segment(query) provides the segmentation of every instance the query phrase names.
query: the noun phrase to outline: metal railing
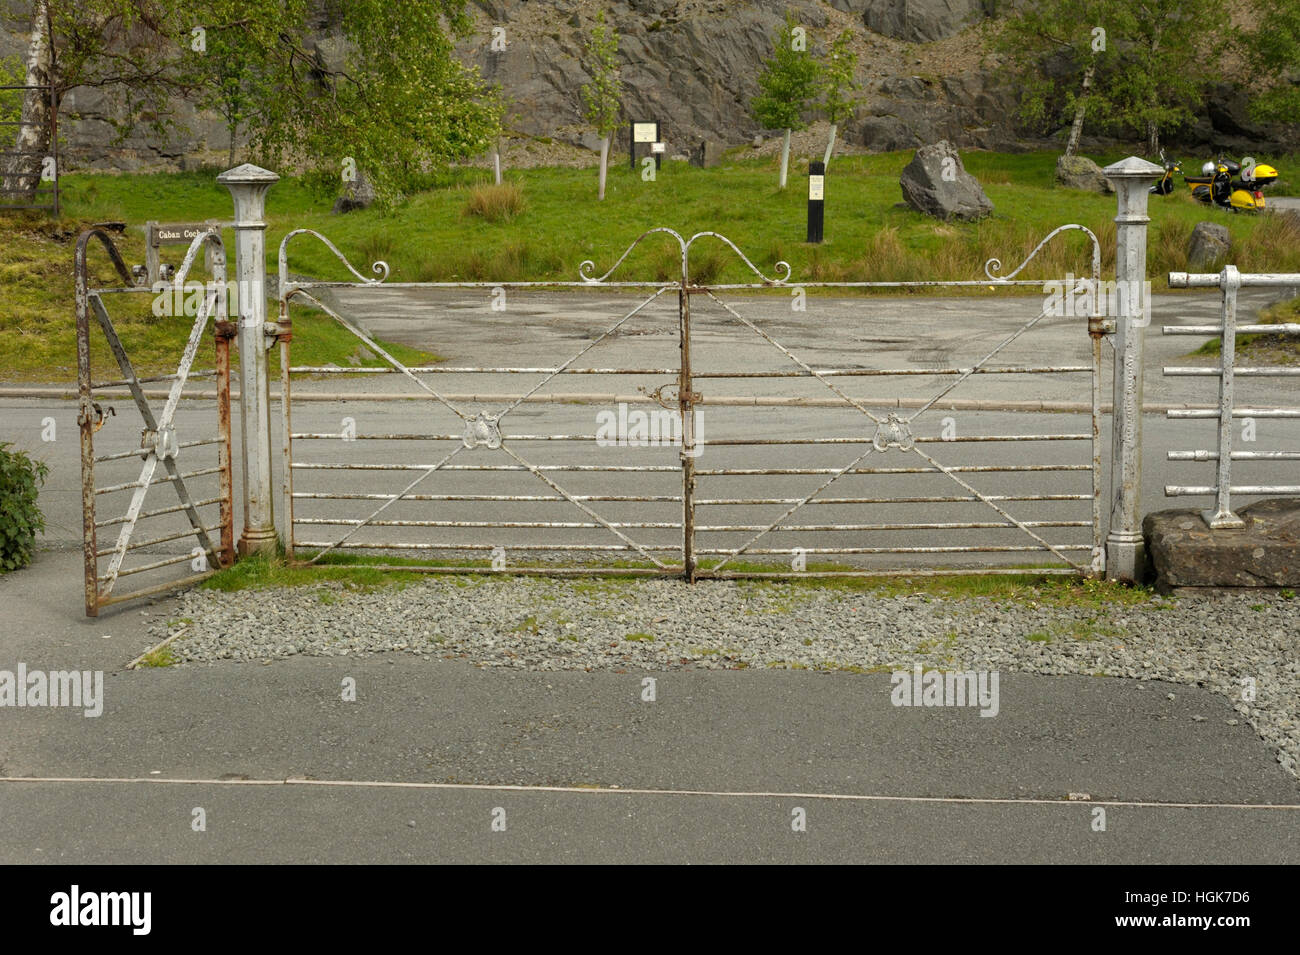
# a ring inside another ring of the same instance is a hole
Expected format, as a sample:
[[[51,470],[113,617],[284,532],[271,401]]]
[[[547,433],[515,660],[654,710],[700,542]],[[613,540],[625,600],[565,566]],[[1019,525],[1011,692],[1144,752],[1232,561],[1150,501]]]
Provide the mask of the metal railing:
[[[0,94],[6,91],[15,92],[44,91],[49,99],[49,155],[43,156],[15,149],[0,150],[0,210],[34,210],[47,209],[56,217],[60,214],[59,155],[56,89],[50,85],[0,85]],[[38,125],[21,119],[0,121],[0,136],[7,129],[19,130]],[[14,201],[12,196],[25,197],[31,195],[30,201]]]
[[[1165,366],[1162,372],[1168,376],[1202,376],[1219,378],[1218,409],[1170,409],[1166,416],[1171,419],[1218,419],[1216,450],[1178,450],[1168,452],[1168,461],[1216,462],[1216,472],[1214,485],[1166,485],[1164,494],[1169,497],[1214,495],[1215,505],[1201,514],[1210,528],[1243,527],[1245,522],[1231,509],[1231,495],[1300,495],[1300,484],[1232,484],[1232,461],[1277,462],[1300,461],[1300,450],[1245,451],[1233,449],[1235,421],[1256,418],[1300,419],[1300,408],[1237,407],[1235,399],[1235,378],[1300,377],[1300,366],[1256,366],[1240,367],[1236,364],[1237,334],[1300,336],[1300,323],[1237,324],[1238,291],[1242,288],[1280,288],[1300,286],[1300,274],[1244,274],[1229,264],[1219,274],[1174,272],[1169,275],[1170,288],[1219,288],[1222,292],[1221,322],[1216,325],[1162,326],[1164,335],[1219,336],[1221,363],[1216,367],[1188,366]]]

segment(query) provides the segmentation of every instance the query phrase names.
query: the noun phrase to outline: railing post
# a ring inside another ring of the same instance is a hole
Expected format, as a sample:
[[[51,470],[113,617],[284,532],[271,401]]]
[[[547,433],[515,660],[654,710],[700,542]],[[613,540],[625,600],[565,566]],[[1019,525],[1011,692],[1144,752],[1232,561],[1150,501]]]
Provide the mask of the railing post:
[[[1218,431],[1215,506],[1203,512],[1203,517],[1210,528],[1237,528],[1245,526],[1245,522],[1231,511],[1230,500],[1233,435],[1235,342],[1238,289],[1241,285],[1240,273],[1234,265],[1226,265],[1220,276],[1222,295],[1221,367],[1219,378],[1219,426]]]
[[[246,163],[219,175],[216,180],[228,188],[234,201],[234,226],[236,238],[235,272],[237,280],[238,328],[244,527],[238,545],[239,554],[274,553],[278,545],[274,522],[269,400],[268,348],[276,339],[267,335],[266,306],[265,222],[263,218],[267,191],[280,178],[274,173]]]
[[[1112,494],[1109,529],[1106,541],[1106,578],[1133,583],[1143,576],[1145,559],[1140,498],[1142,467],[1143,334],[1150,320],[1146,281],[1146,258],[1149,186],[1163,174],[1163,168],[1134,156],[1106,167],[1104,173],[1117,192],[1116,282],[1118,311],[1114,347],[1111,480]]]

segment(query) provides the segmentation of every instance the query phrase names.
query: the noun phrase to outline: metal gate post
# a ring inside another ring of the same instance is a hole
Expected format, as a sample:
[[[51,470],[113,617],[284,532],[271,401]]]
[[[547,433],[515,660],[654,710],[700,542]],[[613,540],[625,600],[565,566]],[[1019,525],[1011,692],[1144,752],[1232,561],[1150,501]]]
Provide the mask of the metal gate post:
[[[695,537],[695,512],[694,495],[696,482],[695,458],[698,453],[695,440],[694,406],[698,397],[693,391],[690,338],[690,299],[688,265],[688,245],[682,248],[681,287],[679,293],[679,338],[680,356],[678,394],[682,433],[682,449],[680,455],[682,467],[683,541],[683,576],[686,582],[694,583],[696,579]]]
[[[266,193],[279,175],[248,163],[219,174],[217,181],[228,188],[234,200],[236,243],[235,272],[237,279],[238,325],[244,526],[238,545],[239,554],[272,553],[278,548],[274,522],[269,398],[268,347],[275,342],[274,334],[268,335],[266,317],[266,271],[264,236],[266,225],[263,219]]]
[[[1140,498],[1142,471],[1143,334],[1150,318],[1146,289],[1146,259],[1149,187],[1163,172],[1163,168],[1137,157],[1129,157],[1102,170],[1117,192],[1116,285],[1118,310],[1114,348],[1111,481],[1112,495],[1109,529],[1106,541],[1106,578],[1135,583],[1144,574],[1145,556]]]

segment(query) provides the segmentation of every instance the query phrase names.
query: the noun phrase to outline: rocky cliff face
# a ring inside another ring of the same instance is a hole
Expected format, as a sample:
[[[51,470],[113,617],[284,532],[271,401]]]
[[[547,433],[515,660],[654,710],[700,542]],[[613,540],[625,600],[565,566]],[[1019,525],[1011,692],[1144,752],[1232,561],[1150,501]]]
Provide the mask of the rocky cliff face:
[[[857,116],[840,133],[847,145],[879,150],[905,149],[945,139],[962,148],[1013,149],[1045,144],[1025,137],[1014,121],[1014,91],[984,62],[976,29],[994,0],[470,0],[478,29],[457,50],[491,82],[499,83],[512,105],[506,121],[518,133],[596,149],[596,137],[582,125],[580,88],[589,80],[580,58],[584,40],[601,9],[619,34],[627,116],[660,120],[670,153],[687,152],[702,139],[733,146],[773,132],[759,129],[747,112],[762,61],[770,56],[772,38],[788,10],[808,29],[809,50],[820,54],[832,38],[847,27],[855,30],[863,101]],[[107,122],[110,106],[98,90],[77,90],[66,98],[60,128],[69,145],[70,165],[95,168],[177,167],[223,160],[229,137],[220,121],[178,103],[176,119],[183,130],[162,143],[142,129],[115,145]],[[1189,142],[1228,146],[1241,135],[1241,110],[1207,109]],[[341,55],[340,41],[321,18],[315,51],[328,61]],[[22,49],[23,37],[0,33],[0,56]],[[505,51],[492,50],[493,27],[505,28]],[[1261,130],[1250,129],[1254,148],[1261,148]]]
[[[587,79],[578,54],[599,8],[620,33],[626,111],[631,116],[661,119],[671,150],[704,138],[735,145],[763,132],[747,114],[762,61],[771,55],[772,38],[788,10],[808,29],[809,50],[821,54],[831,38],[846,28],[855,30],[864,102],[858,116],[844,131],[847,142],[880,150],[906,148],[944,137],[962,146],[1005,147],[1015,144],[1018,131],[1005,121],[1012,105],[1011,90],[997,86],[980,62],[977,39],[961,31],[981,17],[978,0],[615,0],[610,4],[581,0],[475,0],[483,27],[479,38],[464,46],[463,53],[514,100],[510,123],[522,133],[563,137],[592,146],[594,138],[580,130],[580,88]],[[491,27],[504,26],[508,43],[505,52],[491,51]]]

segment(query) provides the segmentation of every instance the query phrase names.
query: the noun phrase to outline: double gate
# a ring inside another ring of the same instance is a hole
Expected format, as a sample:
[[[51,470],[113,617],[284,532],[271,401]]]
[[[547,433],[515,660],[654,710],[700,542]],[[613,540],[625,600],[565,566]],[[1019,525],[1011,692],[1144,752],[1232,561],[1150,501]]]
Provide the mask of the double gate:
[[[1103,572],[1101,346],[1114,326],[1103,319],[1099,244],[1088,228],[1067,224],[1048,235],[1011,274],[991,259],[982,279],[940,282],[794,282],[784,261],[766,275],[731,240],[710,231],[686,237],[663,227],[643,233],[604,274],[583,261],[577,281],[541,283],[392,283],[381,261],[367,279],[320,233],[296,229],[279,248],[283,479],[282,540],[291,559],[312,564],[357,554],[384,555],[388,566],[471,573],[624,574],[709,577],[1041,572],[1096,575]],[[973,319],[951,309],[952,337],[971,337],[966,361],[917,353],[906,319],[869,328],[850,298],[865,290],[1005,292],[1046,282],[1017,277],[1050,240],[1072,230],[1088,235],[1092,256],[1084,278],[1059,277],[1056,296],[1004,295],[1000,315]],[[292,365],[293,313],[304,305],[330,317],[356,338],[349,365]],[[295,281],[288,268],[288,246],[299,235],[323,241],[356,281]],[[391,314],[433,348],[460,352],[447,361],[414,367],[381,345],[373,325]],[[681,273],[655,282],[614,278],[642,243],[674,242]],[[692,279],[692,252],[707,244],[748,275],[753,281],[712,285]],[[817,346],[819,324],[830,320],[876,333],[851,355]],[[992,382],[1017,381],[1024,399],[1010,400]],[[1087,314],[1053,308],[1072,301],[1088,302]],[[833,308],[816,294],[840,293]]]

